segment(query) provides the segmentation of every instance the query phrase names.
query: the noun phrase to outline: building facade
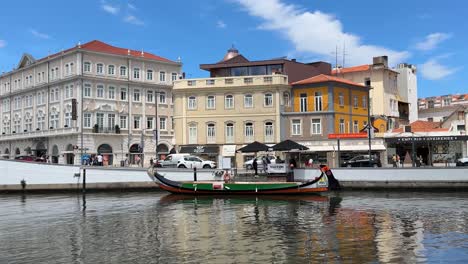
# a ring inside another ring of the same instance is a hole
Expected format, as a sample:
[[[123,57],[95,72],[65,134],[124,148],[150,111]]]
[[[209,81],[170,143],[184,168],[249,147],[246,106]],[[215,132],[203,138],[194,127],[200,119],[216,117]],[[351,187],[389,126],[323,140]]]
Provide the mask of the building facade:
[[[404,100],[402,101],[408,102],[409,106],[408,119],[410,123],[418,120],[418,99],[417,94],[418,90],[417,81],[417,70],[415,65],[404,63],[402,63],[397,65],[397,66],[394,70],[398,72],[397,81],[398,88],[398,92],[399,96]]]
[[[231,48],[220,62],[213,64],[201,64],[201,68],[210,71],[210,78],[178,80],[174,84],[175,105],[174,118],[177,129],[175,140],[180,152],[195,154],[215,160],[221,157],[229,157],[233,166],[242,167],[245,161],[253,156],[236,153],[237,149],[249,143],[256,141],[272,145],[281,141],[281,134],[283,130],[280,113],[287,107],[291,105],[290,82],[290,75],[297,80],[306,76],[312,76],[324,72],[330,72],[331,68],[329,64],[320,62],[308,64],[282,59],[259,61],[249,61],[235,49]]]
[[[458,94],[456,95],[448,95],[436,96],[421,98],[418,99],[418,105],[420,110],[425,109],[441,108],[445,107],[461,105],[468,106],[468,94]]]
[[[338,68],[333,71],[334,75],[351,81],[360,84],[373,87],[370,91],[371,116],[384,116],[387,120],[387,126],[386,130],[395,128],[409,123],[410,101],[410,93],[413,97],[414,91],[402,93],[398,87],[398,78],[399,72],[393,69],[389,68],[387,56],[373,57],[373,64],[356,66],[347,68]],[[413,87],[414,83],[407,87]]]
[[[138,163],[139,160],[147,162],[151,157],[155,157],[155,140],[152,130],[160,129],[158,149],[163,153],[168,153],[174,145],[172,119],[173,112],[172,91],[172,84],[181,74],[181,64],[146,52],[120,48],[95,40],[82,45],[78,44],[74,47],[38,60],[27,54],[23,56],[17,68],[0,76],[0,101],[1,119],[0,154],[5,158],[13,158],[23,155],[42,157],[47,156],[52,163],[80,164],[81,152],[88,155],[103,154],[105,165],[115,165],[125,160],[129,163]]]

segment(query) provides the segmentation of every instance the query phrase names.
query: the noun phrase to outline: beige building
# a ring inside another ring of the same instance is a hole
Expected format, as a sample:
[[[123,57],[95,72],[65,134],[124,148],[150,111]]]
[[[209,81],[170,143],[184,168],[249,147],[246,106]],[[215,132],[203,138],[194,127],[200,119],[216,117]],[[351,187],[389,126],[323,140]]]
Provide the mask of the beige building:
[[[340,68],[333,70],[333,74],[341,78],[347,79],[356,83],[373,87],[370,91],[370,96],[371,116],[384,116],[387,120],[387,130],[395,128],[409,123],[409,114],[410,106],[407,94],[399,91],[398,80],[398,71],[392,69],[388,67],[388,60],[387,56],[383,56],[379,57],[374,57],[372,65],[364,65],[345,68]],[[412,94],[416,91],[413,91],[409,94]],[[417,104],[416,100],[413,104]]]
[[[330,73],[330,64],[321,62],[306,64],[293,60],[279,59],[260,61],[249,61],[232,47],[220,62],[213,64],[202,64],[201,68],[210,71],[210,78],[178,80],[174,84],[175,107],[174,116],[176,131],[175,140],[180,152],[195,154],[218,161],[218,157],[231,157],[231,164],[241,168],[245,161],[253,157],[253,153],[247,155],[234,153],[237,149],[249,143],[256,141],[272,145],[281,141],[282,137],[281,117],[280,113],[291,104],[290,82],[299,80],[325,72]]]
[[[13,158],[26,155],[36,157],[49,156],[52,163],[79,164],[81,151],[91,155],[101,153],[104,157],[104,164],[115,165],[124,159],[133,164],[140,157],[146,161],[155,156],[155,142],[152,131],[157,127],[160,131],[159,151],[167,154],[173,146],[172,108],[172,83],[179,78],[182,64],[145,52],[115,47],[96,40],[84,44],[79,44],[74,47],[38,60],[26,54],[21,59],[18,65],[13,71],[0,75],[0,112],[1,116],[0,129],[0,154],[5,158]],[[156,101],[158,108],[156,120]]]

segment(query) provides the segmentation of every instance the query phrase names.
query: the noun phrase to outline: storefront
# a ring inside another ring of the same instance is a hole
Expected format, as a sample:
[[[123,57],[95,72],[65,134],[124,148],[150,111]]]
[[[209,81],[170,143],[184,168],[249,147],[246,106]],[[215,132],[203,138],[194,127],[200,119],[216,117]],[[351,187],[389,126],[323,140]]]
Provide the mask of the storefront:
[[[461,158],[467,155],[467,145],[468,135],[443,135],[425,136],[417,135],[420,133],[406,133],[398,135],[386,135],[385,142],[387,143],[388,153],[388,158],[391,159],[393,154],[400,156],[404,163],[411,164],[413,158],[421,159],[422,163],[421,165],[447,164],[455,163],[457,159]],[[411,157],[411,161],[403,159],[407,159]]]
[[[197,156],[203,159],[218,162],[219,149],[219,145],[181,145],[180,148],[179,153],[185,153]]]

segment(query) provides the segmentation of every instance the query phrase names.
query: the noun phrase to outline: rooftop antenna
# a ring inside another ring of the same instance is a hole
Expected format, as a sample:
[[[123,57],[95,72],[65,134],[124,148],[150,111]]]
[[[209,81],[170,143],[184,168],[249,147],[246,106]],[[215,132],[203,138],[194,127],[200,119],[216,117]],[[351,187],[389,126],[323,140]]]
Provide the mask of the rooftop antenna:
[[[342,68],[345,68],[345,59],[346,55],[348,55],[346,52],[345,46],[345,42],[343,42],[343,53],[342,57],[343,55],[342,62]]]
[[[339,75],[338,74],[339,69],[338,62],[338,45],[336,45],[335,52],[332,52],[333,55],[335,55],[335,76]]]

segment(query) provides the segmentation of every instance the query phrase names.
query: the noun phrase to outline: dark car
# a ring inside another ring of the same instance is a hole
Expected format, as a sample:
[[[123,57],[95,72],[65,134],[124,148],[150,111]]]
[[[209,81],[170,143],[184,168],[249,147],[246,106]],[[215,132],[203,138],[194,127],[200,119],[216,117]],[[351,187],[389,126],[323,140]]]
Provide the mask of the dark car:
[[[461,158],[457,160],[456,165],[457,166],[468,166],[468,157],[464,157],[466,158]]]
[[[381,167],[382,165],[380,159],[373,155],[369,161],[369,155],[360,155],[354,157],[349,160],[342,163],[340,167]]]
[[[36,157],[30,156],[19,156],[15,157],[15,160],[22,161],[34,162],[36,161]]]

